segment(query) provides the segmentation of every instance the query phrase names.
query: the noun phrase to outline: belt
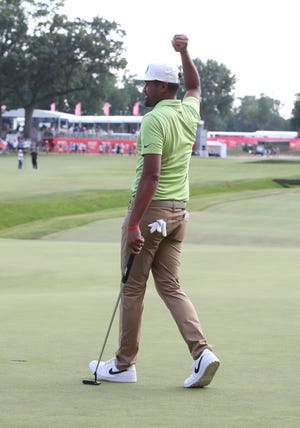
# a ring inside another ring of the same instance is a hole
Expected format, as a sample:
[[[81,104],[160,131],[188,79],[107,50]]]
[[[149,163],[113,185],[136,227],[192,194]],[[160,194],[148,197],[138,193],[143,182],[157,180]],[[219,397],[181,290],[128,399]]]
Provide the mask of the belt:
[[[162,207],[176,209],[185,209],[186,207],[186,202],[173,200],[154,200],[150,203],[150,207]]]

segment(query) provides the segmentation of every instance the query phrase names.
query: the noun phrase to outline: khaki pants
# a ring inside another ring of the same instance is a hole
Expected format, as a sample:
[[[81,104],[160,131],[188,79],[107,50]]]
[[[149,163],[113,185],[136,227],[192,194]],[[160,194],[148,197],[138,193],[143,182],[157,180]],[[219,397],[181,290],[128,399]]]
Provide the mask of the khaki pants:
[[[120,312],[119,348],[116,354],[117,366],[121,371],[136,362],[140,339],[143,303],[148,278],[151,270],[157,291],[170,311],[186,344],[193,359],[197,359],[200,353],[207,348],[211,349],[202,332],[200,323],[195,309],[191,301],[181,289],[179,283],[179,271],[182,248],[187,222],[184,217],[186,212],[184,208],[159,206],[159,202],[155,200],[155,206],[150,206],[146,212],[140,224],[140,228],[145,241],[142,251],[134,260],[129,277],[124,287],[121,299]],[[129,257],[129,253],[126,242],[128,224],[133,202],[132,202],[122,226],[121,267],[123,272]],[[167,236],[163,237],[161,233],[155,232],[151,234],[148,225],[162,218],[167,224]]]

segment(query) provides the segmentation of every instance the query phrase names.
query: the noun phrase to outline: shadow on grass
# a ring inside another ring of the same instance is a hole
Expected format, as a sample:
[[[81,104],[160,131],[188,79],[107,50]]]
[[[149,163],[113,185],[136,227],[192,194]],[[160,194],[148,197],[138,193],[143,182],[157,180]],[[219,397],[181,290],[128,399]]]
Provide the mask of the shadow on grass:
[[[259,159],[252,161],[247,161],[243,163],[247,164],[251,163],[252,165],[253,163],[258,164],[300,164],[300,160],[298,159],[292,160],[294,159],[264,159],[260,160]]]
[[[277,183],[283,187],[285,188],[289,188],[290,186],[299,185],[300,185],[300,179],[273,179],[273,181]]]

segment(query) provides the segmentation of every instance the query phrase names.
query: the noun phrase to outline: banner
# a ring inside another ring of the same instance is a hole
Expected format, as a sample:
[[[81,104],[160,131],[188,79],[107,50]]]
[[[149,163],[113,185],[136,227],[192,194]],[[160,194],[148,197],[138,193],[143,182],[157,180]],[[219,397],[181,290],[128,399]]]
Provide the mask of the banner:
[[[76,116],[80,116],[81,114],[81,104],[80,102],[76,104],[75,109],[75,114]]]
[[[102,109],[103,111],[105,116],[109,116],[110,114],[110,110],[111,104],[107,102],[105,103],[104,104],[104,105]]]
[[[135,102],[133,106],[133,115],[135,116],[139,116],[139,108],[140,102]]]

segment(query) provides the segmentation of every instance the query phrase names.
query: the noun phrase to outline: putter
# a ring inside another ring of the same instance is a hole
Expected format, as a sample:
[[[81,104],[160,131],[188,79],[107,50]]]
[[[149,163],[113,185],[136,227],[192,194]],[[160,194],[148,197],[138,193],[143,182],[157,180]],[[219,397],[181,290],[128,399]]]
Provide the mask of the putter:
[[[120,290],[114,309],[112,317],[110,321],[109,325],[103,344],[98,360],[96,368],[94,374],[94,380],[89,380],[85,379],[81,382],[86,385],[92,385],[96,386],[101,384],[102,383],[97,380],[97,371],[104,351],[110,332],[115,316],[120,301],[124,286],[127,281],[134,259],[135,255],[134,254],[130,254],[128,261],[123,273],[120,286]]]

